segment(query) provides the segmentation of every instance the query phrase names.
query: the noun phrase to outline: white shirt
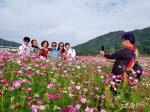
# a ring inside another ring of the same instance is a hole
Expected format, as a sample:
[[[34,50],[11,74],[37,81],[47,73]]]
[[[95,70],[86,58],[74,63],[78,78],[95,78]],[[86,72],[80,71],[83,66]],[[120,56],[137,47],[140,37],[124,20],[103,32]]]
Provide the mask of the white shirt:
[[[74,49],[70,48],[71,49],[67,50],[67,55],[72,57],[73,58],[77,57],[76,56],[76,51]]]
[[[33,50],[33,48],[29,46],[27,46],[24,44],[22,44],[19,48],[18,54],[21,55],[19,54],[29,55],[31,50]]]

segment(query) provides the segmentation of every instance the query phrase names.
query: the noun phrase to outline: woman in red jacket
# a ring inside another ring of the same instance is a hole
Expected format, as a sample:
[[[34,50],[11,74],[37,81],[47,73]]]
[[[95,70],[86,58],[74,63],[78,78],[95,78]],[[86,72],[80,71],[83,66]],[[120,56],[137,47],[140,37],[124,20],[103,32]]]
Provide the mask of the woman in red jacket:
[[[60,56],[62,60],[65,60],[66,59],[66,55],[67,53],[65,49],[64,48],[64,43],[62,42],[61,41],[58,45],[58,49],[56,50],[60,51]]]
[[[44,47],[40,50],[39,55],[40,56],[44,56],[42,57],[47,58],[48,52],[52,50],[49,48],[48,49],[49,44],[48,41],[44,40],[41,44],[42,47]]]

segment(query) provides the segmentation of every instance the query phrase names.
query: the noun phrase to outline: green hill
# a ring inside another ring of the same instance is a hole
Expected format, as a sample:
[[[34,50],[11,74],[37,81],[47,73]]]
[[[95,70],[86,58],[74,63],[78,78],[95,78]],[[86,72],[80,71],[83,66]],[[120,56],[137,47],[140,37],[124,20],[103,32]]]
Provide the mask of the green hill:
[[[0,46],[5,46],[18,47],[22,44],[18,43],[12,41],[8,41],[1,38],[0,39]]]
[[[114,31],[116,32],[111,32],[107,34],[97,37],[85,43],[78,45],[74,47],[73,47],[76,51],[78,56],[79,55],[95,55],[99,54],[99,52],[101,48],[102,45],[106,46],[105,47],[105,52],[109,53],[113,53],[117,51],[122,48],[121,37],[125,32],[123,31]],[[150,27],[146,28],[145,28],[141,30],[136,30],[132,31],[134,34],[136,39],[136,43],[135,45],[138,49],[140,53],[140,54],[145,55],[149,55],[150,53]]]

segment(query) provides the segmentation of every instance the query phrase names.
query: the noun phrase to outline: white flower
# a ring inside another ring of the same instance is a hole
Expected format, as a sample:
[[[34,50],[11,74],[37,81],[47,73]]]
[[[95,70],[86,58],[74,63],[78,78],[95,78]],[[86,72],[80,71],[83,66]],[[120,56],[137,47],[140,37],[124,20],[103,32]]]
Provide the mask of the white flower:
[[[15,61],[19,64],[22,62],[19,60]]]
[[[71,93],[69,93],[69,97],[73,97],[74,95]]]
[[[72,90],[72,88],[70,87],[68,87],[68,90]]]
[[[41,110],[45,110],[45,106],[39,106],[40,111]]]
[[[100,67],[102,66],[98,66],[98,69],[102,68]]]
[[[115,91],[118,89],[114,88]]]
[[[37,98],[38,97],[40,96],[36,93],[36,94],[33,96]]]
[[[105,76],[101,76],[101,79],[105,78],[103,77]]]
[[[63,93],[67,93],[67,91],[62,91]]]
[[[38,70],[35,72],[39,74],[40,70]]]
[[[76,89],[79,90],[80,90],[81,87],[80,86],[76,86]]]
[[[61,108],[55,105],[54,106],[53,112],[55,110],[61,110]]]
[[[29,67],[28,65],[27,69],[31,69],[30,65]]]
[[[64,73],[67,73],[67,70],[64,70]]]
[[[82,67],[78,66],[77,65],[77,69],[80,69]]]
[[[49,62],[48,58],[47,60],[46,58],[46,62]]]
[[[75,85],[74,84],[76,83],[71,80],[71,82],[70,80],[71,84]]]
[[[113,79],[117,78],[115,77],[117,76],[113,75]]]

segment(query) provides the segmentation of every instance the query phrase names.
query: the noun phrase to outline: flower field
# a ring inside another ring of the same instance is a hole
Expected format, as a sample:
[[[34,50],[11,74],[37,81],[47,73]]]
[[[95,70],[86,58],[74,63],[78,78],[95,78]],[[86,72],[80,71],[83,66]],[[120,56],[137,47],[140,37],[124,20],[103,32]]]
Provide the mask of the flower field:
[[[150,112],[150,59],[140,58],[140,64],[143,68],[143,71],[140,82],[136,79],[134,74],[128,77],[128,82],[125,87],[121,86],[124,84],[119,83],[117,88],[113,85],[115,85],[114,79],[121,81],[124,77],[120,75],[116,77],[110,73],[113,65],[111,63],[107,63],[104,58],[98,57],[78,57],[78,61],[66,62],[52,60],[48,59],[38,58],[35,56],[23,56],[15,54],[9,52],[7,53],[0,53],[0,112]],[[112,91],[110,91],[110,87],[118,92],[115,96]]]

